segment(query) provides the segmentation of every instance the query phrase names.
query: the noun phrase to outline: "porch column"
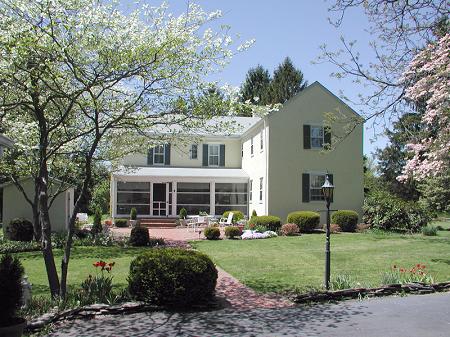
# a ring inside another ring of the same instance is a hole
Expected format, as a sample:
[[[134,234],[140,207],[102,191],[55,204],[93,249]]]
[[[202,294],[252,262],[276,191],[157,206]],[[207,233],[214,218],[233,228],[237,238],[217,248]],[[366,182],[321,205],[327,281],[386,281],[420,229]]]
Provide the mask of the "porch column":
[[[211,215],[215,215],[215,182],[211,182],[210,185],[210,213]]]
[[[117,204],[117,180],[113,177],[115,176],[111,176],[110,191],[110,212],[113,219],[114,220],[116,216]]]
[[[177,182],[173,181],[172,182],[172,216],[177,216]]]

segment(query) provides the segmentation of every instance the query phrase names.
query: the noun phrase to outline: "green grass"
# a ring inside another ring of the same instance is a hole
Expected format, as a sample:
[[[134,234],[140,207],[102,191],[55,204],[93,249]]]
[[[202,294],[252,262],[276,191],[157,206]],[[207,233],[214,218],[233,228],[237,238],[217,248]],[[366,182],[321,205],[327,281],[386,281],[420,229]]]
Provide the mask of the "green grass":
[[[92,264],[101,259],[109,262],[113,261],[116,263],[111,274],[114,276],[113,282],[115,287],[124,287],[127,283],[126,279],[128,275],[130,263],[134,257],[148,248],[132,248],[110,247],[73,247],[69,267],[68,280],[68,284],[72,286],[77,286],[90,274],[95,274],[95,269]],[[49,295],[47,275],[41,251],[34,252],[18,253],[14,255],[19,257],[25,269],[25,272],[33,286],[33,296],[38,295]],[[62,254],[62,250],[54,250],[56,267],[59,269]]]
[[[250,287],[260,292],[279,291],[295,289],[306,290],[312,288],[319,288],[323,285],[325,236],[321,234],[311,234],[298,237],[283,237],[261,240],[229,240],[192,242],[196,248],[212,257],[215,263]],[[411,267],[418,263],[425,264],[427,268],[436,281],[450,280],[450,231],[440,231],[436,237],[425,237],[420,234],[414,235],[405,235],[385,233],[372,233],[356,234],[344,233],[331,236],[331,267],[332,275],[344,274],[349,275],[363,286],[380,286],[382,272],[389,271],[393,264],[404,267]]]

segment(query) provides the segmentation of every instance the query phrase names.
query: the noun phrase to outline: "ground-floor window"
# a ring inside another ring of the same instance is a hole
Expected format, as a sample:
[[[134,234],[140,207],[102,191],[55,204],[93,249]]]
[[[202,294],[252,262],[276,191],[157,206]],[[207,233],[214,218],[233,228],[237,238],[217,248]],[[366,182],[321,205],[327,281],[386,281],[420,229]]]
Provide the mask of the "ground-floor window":
[[[210,183],[177,183],[177,215],[183,207],[186,209],[188,214],[193,215],[197,215],[202,212],[210,213]]]
[[[222,214],[226,211],[233,210],[238,210],[244,213],[244,214],[248,214],[247,204],[248,202],[248,192],[247,183],[215,183],[215,214]]]
[[[145,215],[150,215],[150,183],[142,182],[117,182],[117,197],[116,214],[129,214],[132,208],[136,208],[138,214]]]

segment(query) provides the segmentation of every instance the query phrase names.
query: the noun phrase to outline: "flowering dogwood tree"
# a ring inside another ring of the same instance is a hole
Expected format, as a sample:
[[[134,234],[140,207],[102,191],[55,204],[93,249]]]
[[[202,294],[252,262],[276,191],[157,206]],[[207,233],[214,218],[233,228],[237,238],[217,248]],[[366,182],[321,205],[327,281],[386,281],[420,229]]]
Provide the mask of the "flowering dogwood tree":
[[[404,74],[402,80],[406,87],[405,98],[418,105],[425,101],[425,111],[422,116],[422,122],[427,132],[427,136],[419,141],[407,145],[413,156],[406,164],[403,171],[404,174],[398,177],[400,181],[412,176],[419,181],[425,178],[443,173],[449,164],[450,152],[450,37],[448,33],[435,43],[431,43],[423,50],[417,54]]]
[[[128,14],[122,13],[117,2],[89,0],[4,0],[0,6],[0,122],[4,133],[16,141],[16,147],[5,155],[1,169],[16,185],[33,208],[35,233],[40,239],[51,292],[53,296],[66,294],[67,274],[76,216],[89,185],[92,165],[97,160],[112,161],[130,152],[145,149],[166,137],[159,130],[168,130],[175,125],[183,131],[204,126],[207,120],[215,117],[214,109],[172,109],[178,100],[190,101],[208,85],[204,78],[224,67],[234,54],[249,47],[252,40],[234,48],[228,27],[224,26],[215,31],[208,27],[221,16],[220,11],[208,13],[195,4],[189,3],[184,14],[173,16],[165,3],[157,7],[138,5]],[[81,169],[84,179],[79,182],[80,194],[70,218],[64,253],[60,281],[57,271],[51,246],[51,226],[49,212],[52,202],[63,186],[54,183],[53,177],[66,177]],[[27,195],[21,185],[21,177],[32,177],[35,185],[34,195]],[[238,98],[231,94],[226,101],[231,115],[236,109]]]

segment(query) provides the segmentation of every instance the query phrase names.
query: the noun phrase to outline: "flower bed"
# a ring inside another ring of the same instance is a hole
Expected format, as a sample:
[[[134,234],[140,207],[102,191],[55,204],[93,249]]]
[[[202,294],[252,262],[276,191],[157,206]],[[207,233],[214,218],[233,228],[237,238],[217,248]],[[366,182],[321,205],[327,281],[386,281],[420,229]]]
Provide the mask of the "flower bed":
[[[244,240],[259,239],[265,239],[278,236],[277,233],[276,233],[272,231],[266,231],[262,233],[261,233],[257,231],[248,230],[244,230],[242,236],[241,234],[241,238]]]

